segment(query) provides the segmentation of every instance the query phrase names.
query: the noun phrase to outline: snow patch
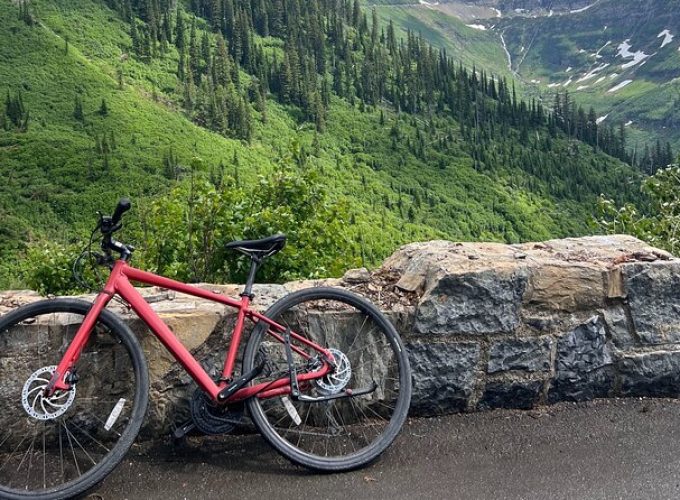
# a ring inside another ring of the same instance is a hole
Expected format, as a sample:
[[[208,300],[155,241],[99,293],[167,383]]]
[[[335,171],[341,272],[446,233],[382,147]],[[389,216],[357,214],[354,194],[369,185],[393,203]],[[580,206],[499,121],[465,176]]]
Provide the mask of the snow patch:
[[[571,78],[569,79],[562,84],[563,87],[567,87],[569,85],[573,82],[573,79]]]
[[[604,76],[600,77],[595,83],[596,84],[598,84],[605,80],[607,78]]]
[[[552,17],[554,13],[555,12],[551,9],[549,12],[548,17]]]
[[[589,88],[589,85],[582,85],[576,88],[577,91],[583,90]]]
[[[612,74],[608,76],[610,77],[608,78],[613,79],[619,76],[619,74],[617,73],[612,73]]]
[[[496,8],[492,8],[492,10],[496,12],[496,16],[497,18],[501,18],[502,16],[502,14],[500,10]]]
[[[582,54],[586,52],[586,51],[585,49],[581,49],[577,52],[580,54]]]
[[[627,127],[631,126],[633,123],[633,122],[631,119],[630,121],[626,122],[624,126]]]
[[[582,8],[573,10],[570,11],[571,14],[580,13],[585,11],[589,9],[598,3],[599,3],[599,0],[598,0],[594,2],[594,3]]]
[[[536,79],[532,79],[530,82],[530,83],[535,84],[540,84],[541,82],[540,80]]]
[[[585,74],[584,75],[584,76],[577,80],[577,82],[581,82],[586,81],[596,76],[597,76],[598,73],[606,68],[610,65],[609,63],[605,63],[593,69],[589,72]]]
[[[419,0],[419,4],[422,5],[423,5],[429,8],[433,8],[435,6],[439,5],[439,2],[437,1],[433,2],[429,2],[425,0]]]
[[[571,72],[573,68],[571,66],[569,67],[564,71],[567,73]]]
[[[596,124],[598,124],[598,125],[604,121],[608,116],[608,113],[607,115],[601,116],[596,119]]]
[[[548,85],[549,88],[554,88],[561,85],[559,84],[561,83],[553,83]]]
[[[613,93],[618,91],[625,87],[629,84],[633,82],[633,80],[624,80],[624,81],[615,86],[608,90],[608,93]]]
[[[630,50],[631,46],[629,38],[624,41],[618,47],[618,52],[616,56],[625,59],[632,58],[632,60],[622,65],[621,64],[622,69],[626,69],[634,66],[640,63],[647,58],[651,56],[646,54],[642,51],[632,52]]]
[[[473,29],[480,30],[484,31],[487,30],[486,26],[478,24],[469,24],[465,26]]]
[[[601,51],[611,44],[612,42],[613,41],[609,40],[596,52],[596,55],[599,56]]]
[[[672,42],[674,35],[672,35],[668,29],[664,30],[658,34],[657,38],[665,37],[661,44],[660,48],[662,48]]]

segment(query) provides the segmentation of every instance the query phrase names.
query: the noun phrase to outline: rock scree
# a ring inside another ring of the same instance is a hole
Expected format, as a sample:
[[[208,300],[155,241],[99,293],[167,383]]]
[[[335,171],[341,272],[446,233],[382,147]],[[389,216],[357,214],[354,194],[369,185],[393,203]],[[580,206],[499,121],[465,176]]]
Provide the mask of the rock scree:
[[[407,347],[413,371],[412,414],[425,416],[492,408],[527,408],[559,401],[624,396],[680,396],[680,259],[629,236],[616,235],[564,239],[514,245],[436,241],[409,244],[400,248],[376,270],[357,269],[348,271],[343,278],[292,282],[282,285],[255,285],[255,307],[262,311],[287,294],[303,288],[318,286],[342,287],[360,294],[377,304],[395,324]],[[139,290],[185,345],[210,371],[221,365],[235,320],[235,309],[154,287]],[[140,338],[149,361],[151,380],[151,399],[144,435],[152,437],[166,434],[174,424],[189,416],[187,398],[196,386],[135,315],[117,302],[109,307],[122,316]],[[0,315],[19,305],[41,299],[31,291],[0,292]],[[238,296],[241,286],[202,284],[203,288]]]

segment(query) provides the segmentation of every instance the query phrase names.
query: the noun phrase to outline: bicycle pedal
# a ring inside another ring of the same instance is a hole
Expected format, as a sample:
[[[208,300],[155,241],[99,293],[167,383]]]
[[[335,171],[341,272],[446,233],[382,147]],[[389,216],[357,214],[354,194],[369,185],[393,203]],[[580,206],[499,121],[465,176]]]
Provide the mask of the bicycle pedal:
[[[173,431],[172,436],[173,440],[179,441],[186,437],[190,432],[196,428],[196,426],[192,420],[188,420],[188,421],[178,427]]]

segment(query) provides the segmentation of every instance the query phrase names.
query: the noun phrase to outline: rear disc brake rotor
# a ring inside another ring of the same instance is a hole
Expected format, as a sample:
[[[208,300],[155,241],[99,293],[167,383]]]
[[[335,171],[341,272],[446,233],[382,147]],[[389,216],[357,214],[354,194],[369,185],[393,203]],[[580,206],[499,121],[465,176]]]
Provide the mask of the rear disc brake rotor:
[[[347,356],[341,351],[335,348],[330,348],[329,350],[333,355],[336,365],[334,370],[327,375],[315,381],[317,388],[321,393],[329,395],[338,393],[344,389],[348,384],[352,374],[351,364]]]

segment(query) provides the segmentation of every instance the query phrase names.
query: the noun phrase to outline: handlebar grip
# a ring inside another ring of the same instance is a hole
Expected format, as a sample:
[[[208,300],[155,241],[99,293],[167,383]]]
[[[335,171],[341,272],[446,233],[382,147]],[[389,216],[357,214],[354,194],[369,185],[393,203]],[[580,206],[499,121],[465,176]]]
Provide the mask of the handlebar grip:
[[[117,225],[120,221],[122,215],[130,209],[132,205],[130,200],[125,197],[120,199],[116,207],[111,219],[112,225]]]

